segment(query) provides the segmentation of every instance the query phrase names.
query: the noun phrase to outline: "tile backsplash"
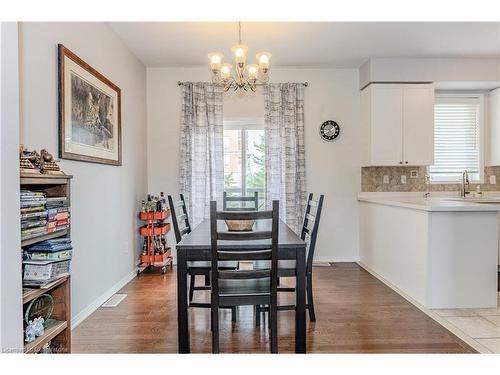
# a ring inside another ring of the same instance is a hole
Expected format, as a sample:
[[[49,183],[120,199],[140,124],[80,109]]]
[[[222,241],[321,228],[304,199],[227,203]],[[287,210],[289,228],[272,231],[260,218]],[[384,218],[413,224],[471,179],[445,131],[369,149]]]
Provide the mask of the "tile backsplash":
[[[361,167],[361,192],[426,192],[425,176],[427,172],[427,167],[423,166],[396,166],[392,167]],[[500,191],[500,166],[494,166],[492,167],[485,167],[484,182],[486,182],[482,184],[470,183],[469,191],[475,191],[478,184],[482,191]],[[459,191],[462,184],[439,184],[433,183],[429,186],[431,191]],[[496,184],[490,184],[490,176],[496,175]],[[401,183],[401,176],[406,176],[406,184]],[[412,177],[412,173],[416,173],[416,177]],[[388,179],[384,183],[384,176]]]

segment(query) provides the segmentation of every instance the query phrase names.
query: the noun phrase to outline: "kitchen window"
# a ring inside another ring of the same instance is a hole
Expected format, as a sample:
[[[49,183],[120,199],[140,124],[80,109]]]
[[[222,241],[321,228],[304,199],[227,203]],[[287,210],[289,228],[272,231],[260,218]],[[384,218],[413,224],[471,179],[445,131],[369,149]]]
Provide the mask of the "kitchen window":
[[[442,95],[436,96],[434,111],[434,163],[429,169],[431,181],[437,183],[456,183],[462,181],[462,174],[465,169],[469,172],[469,181],[482,182],[483,176],[482,124],[483,120],[482,111],[484,99],[482,95],[467,95]]]
[[[265,166],[265,135],[263,119],[239,119],[235,120],[224,120],[224,190],[230,196],[252,196],[256,190],[259,195],[259,206],[263,207],[265,200],[266,181]],[[236,205],[240,203],[235,202]]]

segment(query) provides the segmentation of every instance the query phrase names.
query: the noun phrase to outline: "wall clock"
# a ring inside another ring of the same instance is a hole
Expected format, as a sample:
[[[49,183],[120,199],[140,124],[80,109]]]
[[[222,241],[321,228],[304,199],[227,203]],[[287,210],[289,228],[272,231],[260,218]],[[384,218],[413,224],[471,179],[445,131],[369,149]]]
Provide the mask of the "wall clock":
[[[340,132],[340,127],[336,122],[332,120],[328,120],[323,123],[320,127],[320,134],[323,139],[327,141],[331,141],[335,139],[339,136]]]

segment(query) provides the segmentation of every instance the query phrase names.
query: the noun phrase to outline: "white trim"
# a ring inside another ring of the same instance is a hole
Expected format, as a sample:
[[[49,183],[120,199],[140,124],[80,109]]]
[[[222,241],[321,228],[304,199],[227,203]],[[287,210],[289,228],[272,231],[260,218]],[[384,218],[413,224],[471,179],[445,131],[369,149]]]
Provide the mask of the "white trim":
[[[132,280],[136,277],[136,272],[137,271],[133,270],[114,285],[90,304],[73,317],[71,321],[71,330],[73,330],[79,325],[113,295],[121,289]]]
[[[492,353],[488,349],[467,335],[433,311],[427,308],[415,300],[391,283],[360,261],[358,261],[357,264],[380,281],[398,294],[425,314],[434,320],[446,329],[470,346],[476,350],[480,353]]]
[[[314,256],[313,263],[313,265],[317,263],[336,262],[340,263],[347,262],[358,262],[359,258],[358,257],[346,256]]]

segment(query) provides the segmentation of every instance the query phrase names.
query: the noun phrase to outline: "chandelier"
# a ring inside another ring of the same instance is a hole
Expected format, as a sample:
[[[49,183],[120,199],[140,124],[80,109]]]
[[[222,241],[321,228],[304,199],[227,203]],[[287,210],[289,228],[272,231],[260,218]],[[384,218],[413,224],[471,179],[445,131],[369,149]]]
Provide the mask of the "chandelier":
[[[242,44],[241,33],[241,22],[239,22],[239,42],[231,48],[235,62],[235,70],[233,73],[233,65],[228,63],[223,63],[223,53],[219,52],[213,52],[208,54],[209,64],[212,77],[212,82],[218,84],[223,84],[225,92],[231,89],[237,90],[240,89],[255,91],[257,84],[264,84],[268,82],[269,78],[270,61],[272,54],[268,52],[260,52],[256,54],[257,64],[246,64],[248,45]]]

